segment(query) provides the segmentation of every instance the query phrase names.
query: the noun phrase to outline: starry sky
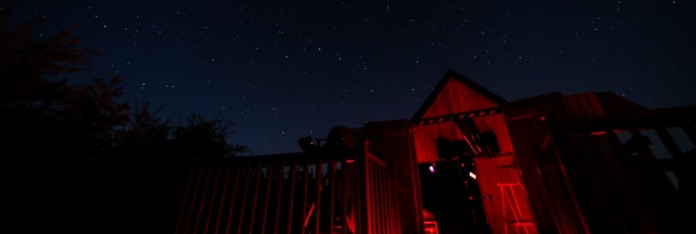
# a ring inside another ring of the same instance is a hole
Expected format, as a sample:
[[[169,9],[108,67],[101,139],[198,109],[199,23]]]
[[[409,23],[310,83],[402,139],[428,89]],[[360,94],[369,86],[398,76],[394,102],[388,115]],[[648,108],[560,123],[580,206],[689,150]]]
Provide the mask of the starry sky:
[[[334,0],[286,1],[188,1],[176,0],[160,1],[130,0],[78,1],[10,0],[11,11],[16,22],[43,15],[50,19],[34,32],[35,38],[49,38],[60,30],[75,25],[81,26],[73,35],[85,38],[82,47],[102,51],[102,55],[94,58],[92,69],[83,76],[119,75],[124,81],[125,94],[120,98],[132,104],[146,100],[155,106],[165,106],[160,115],[181,123],[191,112],[234,121],[230,143],[250,146],[251,155],[293,152],[301,151],[296,140],[306,136],[323,139],[334,126],[360,127],[367,121],[410,119],[448,69],[453,69],[510,101],[557,91],[567,94],[591,91],[613,91],[649,108],[662,108],[696,104],[696,2],[683,0],[609,1],[536,1],[532,0],[440,1],[345,1]]]

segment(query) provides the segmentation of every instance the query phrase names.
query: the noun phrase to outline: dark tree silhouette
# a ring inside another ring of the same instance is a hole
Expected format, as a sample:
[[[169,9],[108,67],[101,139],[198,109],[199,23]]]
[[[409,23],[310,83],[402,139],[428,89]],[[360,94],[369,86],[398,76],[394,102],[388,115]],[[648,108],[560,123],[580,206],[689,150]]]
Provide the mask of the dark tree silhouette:
[[[131,114],[128,103],[117,101],[123,93],[120,76],[95,77],[89,82],[76,82],[74,74],[90,69],[90,59],[99,52],[78,47],[81,39],[70,36],[78,27],[69,28],[46,40],[32,38],[34,26],[46,21],[47,17],[38,17],[22,24],[10,22],[8,8],[0,5],[0,157],[3,173],[3,211],[13,219],[7,221],[19,228],[20,232],[39,233],[61,231],[73,233],[126,233],[134,231],[158,233],[170,231],[192,158],[217,160],[244,152],[246,147],[227,144],[230,122],[217,119],[209,120],[199,115],[193,115],[184,123],[178,125],[157,116],[160,108],[151,108],[147,102],[138,105]]]
[[[69,75],[90,69],[90,59],[100,54],[93,50],[78,48],[82,39],[70,36],[78,27],[67,28],[48,40],[33,39],[32,33],[35,26],[48,20],[43,16],[15,26],[10,22],[7,8],[2,7],[0,11],[0,135],[5,152],[14,152],[14,158],[44,160],[75,160],[116,158],[145,160],[190,157],[197,157],[210,159],[234,156],[246,151],[246,147],[228,144],[226,140],[231,122],[218,119],[209,120],[199,115],[192,114],[186,122],[176,126],[170,120],[157,117],[160,108],[151,111],[150,103],[143,103],[129,116],[129,104],[116,101],[124,92],[121,86],[121,78],[116,76],[93,78],[91,83],[75,85],[68,81]]]
[[[129,123],[125,128],[119,130],[117,134],[118,151],[114,153],[113,157],[119,158],[130,161],[148,161],[165,160],[172,153],[170,139],[170,133],[172,128],[170,120],[158,117],[159,112],[163,109],[163,105],[152,110],[150,102],[140,102],[142,103],[136,104]]]
[[[206,161],[223,159],[229,157],[237,156],[248,151],[245,146],[227,144],[226,137],[231,133],[230,129],[232,122],[219,119],[206,119],[203,115],[192,114],[187,118],[186,123],[175,127],[172,132],[172,139],[174,144],[179,152],[185,155],[192,155],[197,160],[202,160]]]
[[[0,105],[2,132],[2,141],[7,151],[14,152],[23,159],[80,159],[96,157],[106,151],[111,151],[114,129],[127,123],[128,119],[128,104],[115,101],[124,91],[119,85],[121,81],[119,77],[93,78],[92,84],[70,85],[65,76],[89,69],[91,56],[99,55],[96,51],[77,48],[82,39],[70,36],[77,27],[63,30],[55,36],[47,40],[32,39],[33,28],[39,23],[46,21],[46,17],[42,16],[17,26],[12,25],[6,8],[2,8],[0,27]]]

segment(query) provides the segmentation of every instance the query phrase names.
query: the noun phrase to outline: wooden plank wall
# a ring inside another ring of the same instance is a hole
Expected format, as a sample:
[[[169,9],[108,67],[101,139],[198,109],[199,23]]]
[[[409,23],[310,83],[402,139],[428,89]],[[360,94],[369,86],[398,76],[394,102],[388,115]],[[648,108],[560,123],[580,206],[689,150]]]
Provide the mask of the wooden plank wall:
[[[456,80],[452,79],[448,83],[437,98],[426,112],[422,118],[425,118],[449,114],[491,108],[499,105],[467,86]]]

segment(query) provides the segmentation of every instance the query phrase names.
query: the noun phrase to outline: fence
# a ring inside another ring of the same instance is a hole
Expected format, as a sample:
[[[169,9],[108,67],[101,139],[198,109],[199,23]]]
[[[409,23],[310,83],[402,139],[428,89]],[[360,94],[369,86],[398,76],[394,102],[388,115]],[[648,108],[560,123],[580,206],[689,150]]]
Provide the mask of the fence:
[[[348,155],[332,155],[317,153],[300,153],[270,156],[241,157],[215,163],[198,163],[192,167],[187,186],[181,205],[175,233],[344,233],[399,233],[398,208],[396,204],[394,177],[388,164],[366,151],[364,154]]]

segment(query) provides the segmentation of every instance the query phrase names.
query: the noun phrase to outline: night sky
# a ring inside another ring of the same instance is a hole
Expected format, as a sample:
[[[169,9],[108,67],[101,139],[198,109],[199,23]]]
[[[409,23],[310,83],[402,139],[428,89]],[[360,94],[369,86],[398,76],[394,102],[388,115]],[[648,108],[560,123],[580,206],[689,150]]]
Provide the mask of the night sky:
[[[85,39],[82,47],[102,51],[102,55],[93,59],[93,69],[82,76],[119,75],[124,79],[125,94],[121,97],[132,105],[143,100],[166,107],[160,115],[181,123],[191,112],[234,121],[230,143],[250,146],[251,155],[301,151],[296,142],[302,137],[324,138],[333,126],[361,127],[366,121],[410,119],[447,70],[451,68],[510,101],[557,91],[568,94],[590,91],[612,91],[649,108],[661,108],[696,104],[696,5],[693,1],[496,1],[351,1],[158,1],[41,1],[13,1],[11,11],[16,22],[27,20],[34,16],[47,15],[49,20],[35,31],[35,38],[49,38],[61,30],[79,23],[80,27],[74,35]]]

